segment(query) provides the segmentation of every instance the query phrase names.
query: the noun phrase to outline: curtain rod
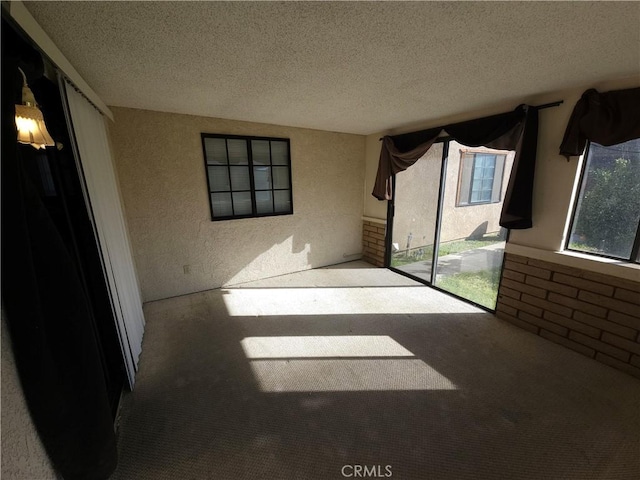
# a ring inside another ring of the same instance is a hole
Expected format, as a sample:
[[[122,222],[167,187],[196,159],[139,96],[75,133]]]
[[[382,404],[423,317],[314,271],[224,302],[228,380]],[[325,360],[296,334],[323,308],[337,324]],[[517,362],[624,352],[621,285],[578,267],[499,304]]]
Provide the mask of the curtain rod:
[[[549,108],[556,107],[560,105],[565,101],[562,100],[558,100],[560,101],[556,101],[544,104],[538,106],[534,106],[532,107],[538,110]],[[378,141],[383,141],[383,137],[382,137],[378,139],[380,140]],[[433,127],[436,128],[438,127]]]

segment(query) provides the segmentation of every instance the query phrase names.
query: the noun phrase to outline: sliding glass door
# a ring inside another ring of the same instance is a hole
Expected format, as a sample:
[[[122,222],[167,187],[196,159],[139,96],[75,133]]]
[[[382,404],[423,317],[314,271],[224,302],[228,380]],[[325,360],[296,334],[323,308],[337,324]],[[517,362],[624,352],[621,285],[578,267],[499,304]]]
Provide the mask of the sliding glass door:
[[[402,272],[431,283],[432,277],[433,256],[437,230],[438,203],[445,143],[437,143],[421,159],[408,170],[395,176],[394,200],[395,210],[393,217],[393,224],[390,261],[390,266]]]
[[[500,212],[515,152],[468,146],[446,139],[435,145],[412,167],[396,176],[393,205],[390,210],[392,231],[390,266],[393,269],[491,310],[495,308],[507,232],[499,226]]]

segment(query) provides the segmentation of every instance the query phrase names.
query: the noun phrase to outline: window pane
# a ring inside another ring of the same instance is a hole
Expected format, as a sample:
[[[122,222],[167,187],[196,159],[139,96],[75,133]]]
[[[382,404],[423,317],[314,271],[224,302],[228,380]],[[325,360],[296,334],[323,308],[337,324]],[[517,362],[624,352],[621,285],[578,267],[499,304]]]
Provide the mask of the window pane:
[[[227,144],[229,159],[230,164],[237,164],[248,165],[248,158],[246,140],[242,139],[228,139]]]
[[[248,215],[252,213],[251,195],[250,192],[233,192],[233,201],[234,211],[235,215]]]
[[[230,191],[229,180],[228,167],[210,166],[208,169],[209,182],[211,191]]]
[[[233,190],[250,190],[249,166],[231,166],[231,182]]]
[[[284,140],[245,136],[225,136],[202,134],[203,151],[210,197],[212,220],[226,220],[238,217],[242,218],[287,213],[292,213],[291,178],[289,151],[289,140]],[[274,205],[277,200],[278,206],[276,210]]]
[[[289,171],[288,167],[273,167],[273,184],[275,189],[287,189],[290,187],[289,182]]]
[[[211,202],[213,210],[213,215],[219,217],[229,216],[233,215],[231,200],[231,193],[211,193]]]
[[[594,143],[590,144],[584,168],[584,176],[580,190],[572,229],[569,240],[569,249],[611,256],[630,260],[632,247],[634,242],[640,218],[640,138],[632,141],[608,147],[604,147]]]
[[[273,213],[273,208],[272,191],[257,191],[256,194],[256,205],[257,213]]]
[[[207,162],[209,164],[227,164],[227,156],[225,139],[221,138],[204,138]]]
[[[263,140],[252,140],[252,153],[253,163],[256,165],[270,165],[270,158],[269,141]]]
[[[289,165],[288,151],[288,147],[287,142],[277,141],[271,141],[271,149],[272,163],[275,165]]]
[[[291,212],[291,207],[290,192],[288,189],[283,191],[275,191],[274,194],[275,211],[280,213],[287,212]]]
[[[254,167],[254,184],[256,190],[266,190],[272,188],[271,183],[271,167]]]

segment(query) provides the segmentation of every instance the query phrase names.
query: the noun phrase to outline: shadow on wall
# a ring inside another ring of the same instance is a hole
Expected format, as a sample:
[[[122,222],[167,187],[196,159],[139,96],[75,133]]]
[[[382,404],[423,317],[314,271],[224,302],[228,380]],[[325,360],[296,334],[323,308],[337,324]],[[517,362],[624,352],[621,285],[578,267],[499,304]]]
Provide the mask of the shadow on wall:
[[[316,298],[318,304],[290,301],[301,290],[263,289],[261,297],[274,305],[257,302],[255,290],[224,289],[176,299],[170,310],[160,308],[146,311],[151,320],[139,381],[122,422],[120,467],[113,479],[126,479],[144,472],[148,478],[167,478],[167,474],[205,478],[251,478],[256,477],[321,479],[341,478],[340,469],[346,464],[391,465],[394,477],[410,479],[439,478],[498,478],[606,478],[610,462],[584,462],[584,456],[628,461],[627,466],[614,465],[631,472],[638,468],[633,439],[637,439],[637,421],[631,401],[621,411],[616,403],[600,403],[598,418],[618,419],[615,424],[595,422],[589,401],[576,405],[575,397],[593,398],[589,377],[610,386],[601,394],[612,398],[630,385],[603,366],[593,364],[593,371],[581,371],[585,360],[549,343],[542,349],[538,339],[467,306],[454,313],[375,314],[367,304],[351,304],[352,313],[320,314],[326,303],[334,305],[344,289],[304,289],[302,293]],[[569,382],[560,382],[546,373],[559,361],[577,374]],[[386,296],[390,305],[399,289],[365,288],[367,296]],[[622,442],[610,440],[613,430]]]

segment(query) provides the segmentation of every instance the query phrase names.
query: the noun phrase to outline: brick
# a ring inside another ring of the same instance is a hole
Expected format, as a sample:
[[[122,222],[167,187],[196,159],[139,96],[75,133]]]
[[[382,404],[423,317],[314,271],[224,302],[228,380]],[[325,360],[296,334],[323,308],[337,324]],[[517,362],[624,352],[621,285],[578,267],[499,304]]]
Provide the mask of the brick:
[[[384,247],[386,245],[385,241],[381,240],[377,240],[376,244]]]
[[[616,347],[577,332],[569,332],[570,339],[594,349],[599,352],[601,352],[625,362],[629,361],[630,353]]]
[[[577,277],[582,277],[585,271],[584,270],[555,263],[552,263],[540,260],[536,260],[535,262],[532,262],[532,264],[541,268],[546,268],[555,272],[561,273],[572,276]]]
[[[636,317],[640,317],[640,309],[638,306],[619,300],[589,292],[581,291],[578,296],[578,298],[587,302],[605,307],[612,310]]]
[[[538,333],[539,328],[536,326],[523,321],[513,316],[503,312],[497,310],[496,315],[497,317],[506,321],[518,327],[528,331],[535,334],[539,334]]]
[[[550,301],[538,298],[525,294],[521,295],[521,301],[538,307],[544,310],[548,310],[563,316],[567,317],[571,317],[571,309],[565,306],[550,302]]]
[[[568,332],[567,328],[561,326],[538,317],[534,316],[522,311],[520,311],[518,315],[519,318],[529,323],[531,323],[545,329],[553,332],[559,335],[566,336]]]
[[[636,355],[633,355],[630,362],[633,365],[639,368],[640,368],[640,356]]]
[[[597,353],[595,359],[600,362],[622,371],[638,378],[640,378],[640,368],[636,368],[636,367],[627,363],[622,362],[616,359],[600,353]]]
[[[549,291],[558,293],[568,297],[576,297],[578,292],[577,288],[566,285],[561,284],[546,280],[541,279],[536,277],[527,276],[526,283]]]
[[[504,270],[503,271],[503,278],[505,278],[520,282],[524,282],[525,280],[525,275],[522,273],[513,271],[506,269]]]
[[[583,273],[584,278],[598,282],[630,290],[636,292],[640,293],[640,282],[616,277],[594,272],[586,271]]]
[[[593,358],[595,354],[595,350],[593,349],[573,341],[549,331],[542,329],[539,335],[553,342],[564,346],[570,349],[587,356]]]
[[[386,221],[381,219],[380,219],[372,221],[373,220],[365,220],[366,223],[370,225],[386,225]]]
[[[499,301],[498,302],[496,308],[497,313],[498,312],[503,312],[509,315],[516,316],[517,316],[517,309],[508,305],[504,304]]]
[[[520,298],[521,293],[517,291],[502,285],[500,288],[499,295],[503,295],[509,297],[519,300]]]
[[[385,227],[377,227],[377,233],[384,234],[386,233],[386,231]]]
[[[629,327],[636,330],[640,330],[640,319],[636,317],[629,316],[612,310],[609,313],[607,318],[613,322]]]
[[[527,263],[529,259],[526,257],[514,254],[508,253],[506,255],[506,259],[517,263],[527,264]]]
[[[555,272],[553,276],[553,281],[559,283],[575,287],[579,289],[610,296],[613,294],[614,289],[612,286],[580,278]]]
[[[572,298],[567,297],[554,293],[549,293],[548,300],[554,303],[566,306],[572,309],[582,311],[598,317],[605,318],[607,312],[605,308]]]
[[[570,318],[560,315],[554,313],[549,311],[544,311],[543,318],[568,328],[571,330],[577,331],[584,334],[594,338],[599,338],[601,333],[600,329],[590,326]]]
[[[626,302],[633,303],[640,306],[640,294],[629,290],[617,288],[614,295],[614,298],[622,300]]]
[[[501,284],[511,289],[530,294],[537,297],[542,298],[546,298],[546,291],[540,288],[539,288],[512,280],[508,279],[503,279]]]
[[[521,301],[507,297],[504,297],[500,300],[505,304],[513,307],[519,310],[524,311],[536,316],[541,317],[543,312],[542,309],[533,305],[524,303]]]
[[[602,330],[610,332],[628,339],[633,339],[637,335],[635,330],[604,319],[587,314],[579,311],[574,311],[573,318],[578,321]]]
[[[382,234],[371,232],[373,233],[368,234],[369,238],[373,238],[377,240],[384,240],[385,238],[386,237]]]
[[[633,353],[640,356],[640,343],[622,338],[612,334],[605,332],[602,337],[602,341],[613,345],[622,349]]]
[[[507,260],[505,263],[505,268],[533,276],[545,279],[550,279],[551,275],[551,271],[543,269],[533,266],[522,264]]]
[[[363,226],[363,230],[367,232],[377,232],[376,227],[366,223]]]

